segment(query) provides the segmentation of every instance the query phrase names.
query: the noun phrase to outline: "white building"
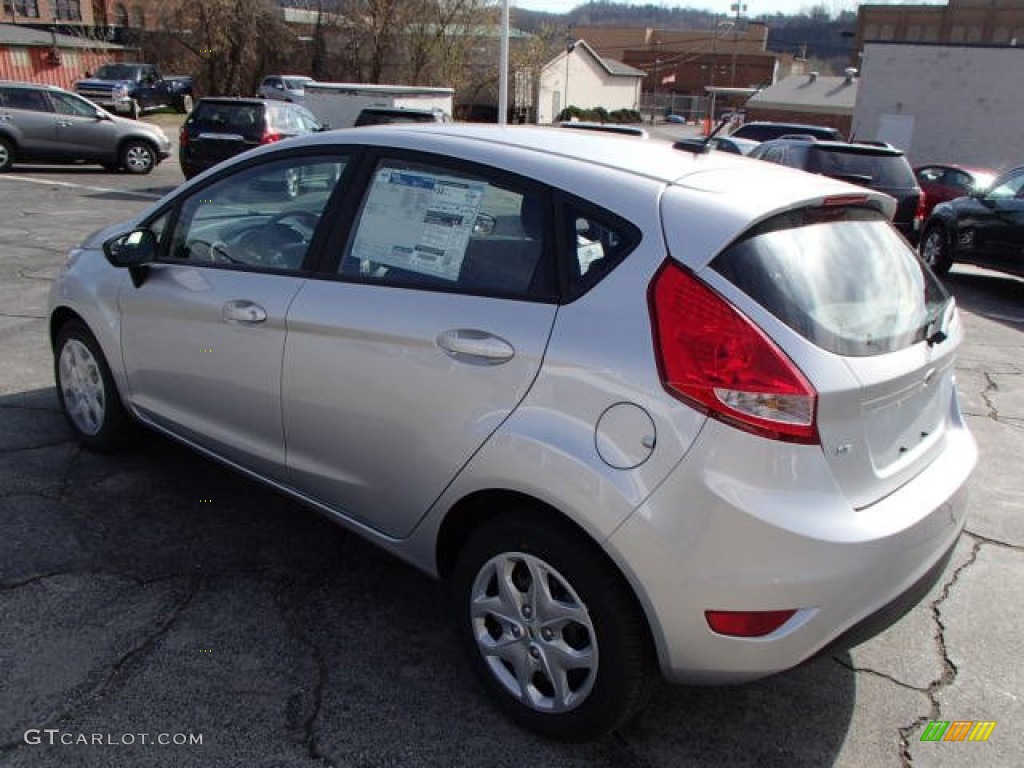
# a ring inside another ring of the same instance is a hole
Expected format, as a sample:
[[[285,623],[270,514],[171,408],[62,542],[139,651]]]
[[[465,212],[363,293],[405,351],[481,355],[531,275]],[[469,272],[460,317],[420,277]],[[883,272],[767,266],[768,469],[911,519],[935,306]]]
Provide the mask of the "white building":
[[[579,40],[553,60],[542,67],[539,73],[536,108],[537,122],[541,124],[552,123],[566,106],[574,106],[584,109],[603,107],[610,112],[620,109],[637,109],[640,102],[641,84],[646,73],[615,60],[601,58],[585,41]]]
[[[1024,163],[1024,146],[1021,142],[1021,127],[1024,123],[1024,48],[1004,46],[977,46],[901,43],[869,43],[864,46],[860,87],[855,108],[853,128],[858,138],[887,141],[905,151],[912,164],[950,162],[1000,170]]]

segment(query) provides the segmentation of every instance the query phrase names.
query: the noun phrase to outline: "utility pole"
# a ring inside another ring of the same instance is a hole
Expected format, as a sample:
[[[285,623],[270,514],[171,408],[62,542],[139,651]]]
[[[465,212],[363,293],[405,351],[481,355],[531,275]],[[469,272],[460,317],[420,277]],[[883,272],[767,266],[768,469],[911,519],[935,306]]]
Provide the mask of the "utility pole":
[[[569,99],[569,89],[570,59],[571,53],[575,50],[576,42],[571,34],[572,28],[571,25],[568,29],[565,40],[565,57],[566,65],[565,72],[564,95],[565,103],[562,111],[567,110],[570,106]],[[571,119],[566,111],[567,118]]]

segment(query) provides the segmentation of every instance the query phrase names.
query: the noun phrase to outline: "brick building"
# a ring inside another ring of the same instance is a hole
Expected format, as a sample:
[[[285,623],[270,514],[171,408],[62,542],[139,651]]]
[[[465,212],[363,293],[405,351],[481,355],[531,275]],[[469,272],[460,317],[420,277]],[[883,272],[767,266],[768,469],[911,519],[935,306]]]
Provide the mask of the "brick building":
[[[861,5],[858,14],[858,25],[855,41],[855,50],[861,52],[866,42],[889,42],[1015,46],[1024,46],[1024,0],[949,0],[948,5]]]

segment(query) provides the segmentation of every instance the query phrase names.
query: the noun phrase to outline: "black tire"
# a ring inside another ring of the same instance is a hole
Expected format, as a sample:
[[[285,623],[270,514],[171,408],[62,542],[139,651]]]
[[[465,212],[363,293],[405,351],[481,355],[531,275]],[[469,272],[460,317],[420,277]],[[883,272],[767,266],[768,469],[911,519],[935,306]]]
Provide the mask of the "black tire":
[[[15,154],[13,144],[5,138],[0,138],[0,172],[6,172],[13,166]]]
[[[139,120],[141,118],[143,111],[140,104],[137,99],[132,99],[130,103],[130,117],[135,120]]]
[[[644,617],[624,580],[593,542],[561,520],[526,508],[487,521],[468,538],[449,581],[452,614],[456,633],[470,656],[471,664],[501,708],[520,725],[544,736],[567,741],[584,741],[602,736],[626,722],[644,702],[654,675],[654,658]],[[535,574],[544,574],[548,593],[557,598],[544,606],[531,598]],[[479,607],[473,616],[473,596],[497,598],[500,604],[493,614]],[[497,594],[497,571],[508,566],[512,588]],[[558,676],[563,685],[561,693],[551,682],[570,648],[578,660],[567,663]],[[501,642],[501,649],[485,655],[484,648],[491,642]],[[525,672],[517,674],[513,665],[517,661]],[[575,614],[567,607],[578,603]]]
[[[937,276],[943,276],[948,273],[953,263],[950,241],[944,227],[938,224],[931,224],[926,229],[921,239],[919,249],[922,259],[932,270]]]
[[[98,343],[85,325],[76,319],[65,323],[57,333],[54,354],[54,374],[60,405],[77,440],[89,449],[101,452],[113,451],[126,444],[131,434],[133,423],[121,400],[105,357]]]
[[[155,150],[148,142],[140,140],[129,140],[122,146],[120,156],[120,164],[129,174],[144,175],[150,173],[157,164],[157,156]]]

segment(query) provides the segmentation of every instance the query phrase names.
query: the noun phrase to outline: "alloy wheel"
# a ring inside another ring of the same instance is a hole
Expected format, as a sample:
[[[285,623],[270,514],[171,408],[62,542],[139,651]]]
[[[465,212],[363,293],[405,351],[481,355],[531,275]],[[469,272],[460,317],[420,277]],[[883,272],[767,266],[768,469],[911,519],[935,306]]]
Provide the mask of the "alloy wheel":
[[[479,570],[471,591],[470,617],[477,647],[490,671],[505,690],[531,709],[548,714],[568,712],[584,702],[593,687],[598,671],[598,648],[594,626],[586,607],[566,578],[549,564],[537,557],[519,552],[507,552],[491,558]]]
[[[87,346],[77,339],[71,338],[66,342],[61,350],[59,362],[59,381],[66,410],[73,423],[82,433],[92,436],[98,434],[104,423],[107,399],[102,374],[98,363]]]

